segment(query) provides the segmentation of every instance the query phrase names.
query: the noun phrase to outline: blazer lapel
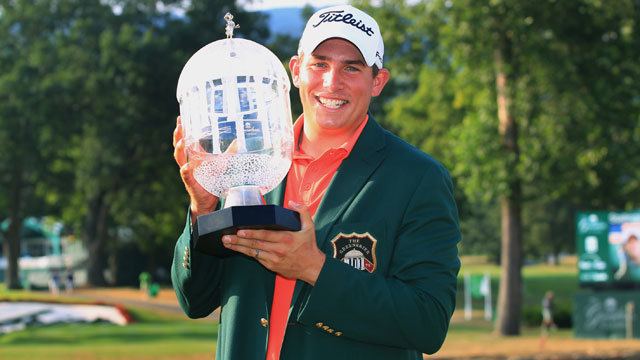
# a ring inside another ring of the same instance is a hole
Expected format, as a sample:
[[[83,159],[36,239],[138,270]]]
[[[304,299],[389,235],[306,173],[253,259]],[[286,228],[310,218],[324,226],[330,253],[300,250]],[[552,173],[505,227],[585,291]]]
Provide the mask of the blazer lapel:
[[[369,120],[350,154],[340,165],[319,206],[315,216],[316,235],[319,249],[322,249],[327,240],[328,235],[335,222],[353,201],[375,169],[379,166],[384,157],[383,149],[385,145],[384,133],[382,129],[370,115]]]
[[[284,201],[285,185],[286,187],[287,177],[285,177],[274,189],[265,195],[265,200],[266,204],[282,205]]]
[[[331,229],[338,218],[349,206],[365,184],[368,179],[384,158],[385,139],[383,130],[375,121],[371,115],[368,122],[349,155],[342,163],[336,172],[316,212],[314,218],[318,248],[322,251]],[[294,304],[305,283],[301,281],[297,281],[293,296],[292,304]]]

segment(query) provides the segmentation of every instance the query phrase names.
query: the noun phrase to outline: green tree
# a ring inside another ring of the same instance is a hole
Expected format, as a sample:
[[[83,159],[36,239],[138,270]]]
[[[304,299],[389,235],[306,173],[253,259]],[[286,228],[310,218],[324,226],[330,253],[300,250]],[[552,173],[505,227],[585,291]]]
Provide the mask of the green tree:
[[[63,147],[64,137],[55,136],[66,126],[65,85],[59,82],[58,69],[60,65],[57,49],[66,39],[65,29],[69,26],[69,15],[73,1],[3,1],[0,6],[0,102],[0,186],[3,190],[0,195],[6,206],[0,210],[0,218],[7,217],[10,223],[3,245],[8,264],[6,282],[8,289],[18,288],[18,258],[20,251],[20,236],[22,221],[26,215],[43,215],[47,193],[40,184],[62,180],[51,176],[50,172],[59,148]]]
[[[554,252],[573,248],[572,221],[574,209],[588,207],[617,209],[637,206],[639,191],[633,174],[637,174],[639,155],[629,151],[638,133],[638,84],[630,81],[640,68],[632,60],[638,57],[638,34],[632,26],[638,19],[638,3],[631,1],[608,3],[587,0],[570,2],[548,1],[532,3],[525,1],[434,1],[408,5],[398,1],[384,1],[379,9],[372,9],[384,29],[392,34],[385,34],[386,54],[394,76],[402,80],[387,101],[385,120],[399,133],[444,162],[452,171],[457,184],[464,192],[461,205],[464,229],[479,222],[489,224],[492,220],[475,215],[499,203],[502,222],[502,275],[498,309],[497,332],[507,335],[519,334],[521,271],[524,245],[534,250],[544,247]],[[408,60],[402,49],[411,49],[423,58]],[[403,64],[395,65],[396,58],[399,62],[414,61],[421,70],[415,71]]]
[[[155,6],[142,6],[136,1],[118,2],[120,13],[107,17],[94,45],[88,47],[90,56],[95,58],[95,70],[83,92],[94,99],[84,120],[82,130],[74,140],[73,158],[75,163],[76,192],[67,213],[80,224],[91,255],[89,263],[89,282],[95,285],[105,285],[104,273],[108,258],[113,258],[121,246],[132,241],[147,255],[150,261],[146,268],[153,271],[159,263],[170,261],[170,249],[183,222],[186,199],[172,155],[171,135],[178,112],[175,88],[181,68],[195,51],[208,43],[224,37],[224,14],[230,10],[242,27],[235,33],[239,36],[258,37],[267,36],[266,32],[258,26],[262,20],[260,16],[246,13],[236,8],[233,1],[192,1],[184,18],[173,18],[171,13],[159,12]],[[158,260],[158,254],[166,254]]]

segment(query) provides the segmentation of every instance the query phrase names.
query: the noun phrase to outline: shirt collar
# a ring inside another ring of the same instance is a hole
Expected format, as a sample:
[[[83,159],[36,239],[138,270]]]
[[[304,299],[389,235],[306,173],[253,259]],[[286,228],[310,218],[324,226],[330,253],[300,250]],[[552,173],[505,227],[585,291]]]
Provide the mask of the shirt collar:
[[[334,152],[339,149],[344,150],[340,152],[347,151],[344,155],[345,159],[349,155],[368,121],[369,116],[367,114],[364,119],[350,138],[337,148],[328,149],[325,153],[333,150]],[[304,122],[304,114],[301,114],[295,122],[293,126],[294,138],[294,157],[302,157],[309,158],[309,156],[304,153],[299,146],[300,141],[300,137],[302,133]]]

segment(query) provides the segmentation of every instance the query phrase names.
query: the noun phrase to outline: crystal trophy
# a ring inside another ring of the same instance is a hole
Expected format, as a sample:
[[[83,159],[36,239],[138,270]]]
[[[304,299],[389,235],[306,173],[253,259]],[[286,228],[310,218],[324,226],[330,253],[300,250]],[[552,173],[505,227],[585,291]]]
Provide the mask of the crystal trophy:
[[[293,148],[293,131],[289,96],[290,84],[287,73],[279,59],[265,47],[252,41],[233,37],[233,30],[238,27],[233,21],[233,16],[227,12],[225,16],[227,38],[210,43],[199,50],[187,61],[178,80],[177,95],[184,132],[187,158],[194,166],[194,179],[209,192],[221,198],[224,204],[222,209],[198,217],[193,227],[194,246],[197,251],[214,256],[225,257],[238,254],[224,247],[220,238],[226,234],[235,234],[239,228],[300,231],[300,220],[297,212],[274,205],[266,205],[263,196],[277,186],[284,178],[290,168]]]

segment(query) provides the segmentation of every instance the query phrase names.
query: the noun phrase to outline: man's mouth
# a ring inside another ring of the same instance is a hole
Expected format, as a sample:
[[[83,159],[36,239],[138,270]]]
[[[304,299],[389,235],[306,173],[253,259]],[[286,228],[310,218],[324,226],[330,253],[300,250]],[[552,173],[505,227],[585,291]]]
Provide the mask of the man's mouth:
[[[346,100],[334,99],[325,98],[317,96],[316,95],[316,99],[325,107],[332,109],[337,109],[344,105],[348,103],[348,101]]]

